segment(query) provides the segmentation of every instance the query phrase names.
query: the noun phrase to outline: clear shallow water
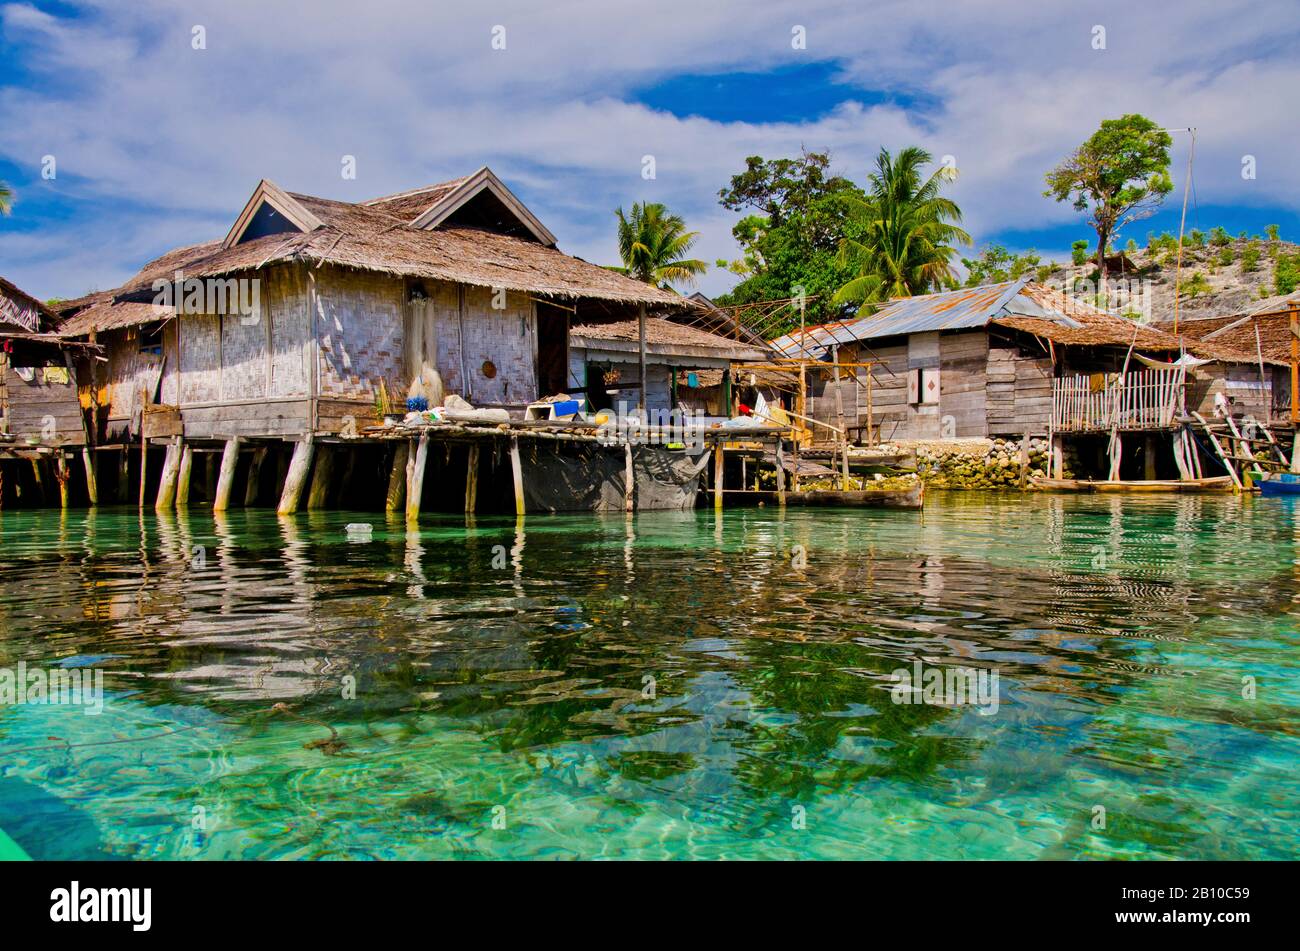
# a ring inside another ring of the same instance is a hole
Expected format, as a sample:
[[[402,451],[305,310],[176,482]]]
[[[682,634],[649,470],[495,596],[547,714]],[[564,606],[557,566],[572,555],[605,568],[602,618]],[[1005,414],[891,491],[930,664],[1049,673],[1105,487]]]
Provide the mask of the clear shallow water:
[[[0,665],[91,666],[105,671],[106,706],[98,717],[71,706],[0,706],[0,827],[36,858],[1300,858],[1299,509],[1284,499],[1018,497],[933,493],[923,513],[773,508],[624,517],[569,516],[477,521],[423,519],[417,533],[372,514],[331,513],[283,519],[264,511],[143,518],[135,510],[0,512]],[[915,661],[996,669],[1000,678],[998,711],[891,703],[891,672]],[[345,524],[372,522],[370,542],[349,541]],[[1257,678],[1257,699],[1242,699],[1242,676]],[[806,550],[807,569],[790,567],[795,545]],[[1106,809],[1106,829],[1093,828],[1096,806]]]

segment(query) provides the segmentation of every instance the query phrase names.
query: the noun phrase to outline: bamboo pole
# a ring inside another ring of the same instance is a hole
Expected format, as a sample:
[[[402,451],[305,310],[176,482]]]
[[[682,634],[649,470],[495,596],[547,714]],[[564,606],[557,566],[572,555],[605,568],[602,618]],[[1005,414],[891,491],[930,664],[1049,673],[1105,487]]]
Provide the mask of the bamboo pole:
[[[60,450],[55,456],[55,474],[59,489],[61,508],[65,509],[69,508],[69,488],[70,472],[65,454]]]
[[[421,431],[413,452],[408,448],[406,515],[407,521],[418,521],[422,502],[424,478],[427,466],[428,444],[429,435],[427,429]]]
[[[714,505],[715,511],[721,511],[723,507],[724,473],[724,452],[722,439],[718,439],[715,443],[714,452]]]
[[[180,459],[183,447],[179,440],[175,440],[167,445],[161,477],[155,501],[155,511],[160,512],[171,510],[175,503],[180,464]]]
[[[303,490],[306,484],[314,453],[314,441],[310,433],[295,445],[276,512],[281,515],[293,514],[297,511]],[[225,461],[223,456],[223,472],[225,467]]]
[[[88,495],[90,504],[94,506],[98,504],[98,490],[95,463],[93,453],[90,447],[84,447],[81,452],[83,465],[85,472]]]
[[[239,450],[241,440],[237,436],[226,441],[223,450],[217,484],[213,502],[213,512],[225,511],[228,509],[238,462]],[[295,449],[295,461],[297,458],[297,449]]]
[[[191,484],[193,461],[193,450],[191,445],[185,443],[182,452],[177,482],[176,499],[177,508],[184,508],[188,507]]]
[[[775,455],[776,463],[776,481],[779,505],[784,506],[786,502],[785,493],[786,484],[785,480],[784,457],[783,440],[779,435],[776,439]]]
[[[140,455],[141,459],[140,470],[139,498],[138,505],[142,510],[145,504],[147,480],[147,441],[145,435],[145,410],[147,406],[147,392],[143,386],[141,392],[141,421],[140,444]]]
[[[407,482],[406,472],[409,458],[409,447],[407,442],[401,442],[396,445],[386,493],[385,511],[390,514],[400,512],[404,506]]]
[[[254,450],[251,460],[246,484],[243,503],[245,507],[255,506],[259,496],[261,471],[268,453],[268,448],[263,445]]]
[[[510,446],[510,456],[513,480],[516,515],[521,517],[526,513],[521,462],[519,452],[518,437],[511,437]],[[644,321],[644,304],[642,310],[642,321]],[[642,330],[642,339],[644,342],[644,330]],[[641,370],[644,374],[644,362]]]
[[[468,448],[465,502],[465,513],[472,515],[476,512],[476,506],[479,470],[480,448],[479,443],[473,442]]]
[[[335,446],[322,445],[318,448],[310,487],[308,493],[307,510],[316,510],[324,508],[327,504],[334,470],[335,452]]]
[[[631,439],[629,438],[624,443],[625,453],[624,467],[625,483],[624,500],[626,512],[631,513],[634,509],[634,497],[635,481],[633,465],[633,453]]]

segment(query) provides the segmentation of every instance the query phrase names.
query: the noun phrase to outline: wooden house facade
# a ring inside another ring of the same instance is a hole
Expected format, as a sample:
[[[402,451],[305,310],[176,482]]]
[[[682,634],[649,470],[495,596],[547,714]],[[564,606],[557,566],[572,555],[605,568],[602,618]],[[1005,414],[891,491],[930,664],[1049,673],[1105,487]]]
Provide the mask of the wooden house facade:
[[[287,192],[268,181],[260,183],[223,239],[172,251],[147,265],[121,288],[67,303],[62,334],[102,346],[107,362],[86,389],[93,436],[101,448],[122,450],[145,441],[140,469],[148,465],[148,447],[183,443],[199,452],[234,453],[241,479],[256,480],[252,467],[270,450],[278,456],[280,482],[287,467],[310,467],[311,450],[296,449],[291,464],[283,447],[349,441],[392,414],[405,414],[408,395],[420,396],[432,407],[453,393],[479,410],[499,410],[518,420],[537,399],[577,389],[585,397],[586,355],[621,360],[628,356],[625,339],[571,336],[571,326],[647,327],[650,339],[663,323],[654,315],[693,308],[685,298],[559,252],[553,234],[486,168],[460,179],[354,204]],[[643,352],[658,388],[658,365],[716,367],[732,344],[706,333],[675,351],[670,341],[642,340],[638,331],[632,343],[635,378]],[[149,479],[123,457],[119,484]],[[164,480],[173,464],[169,456],[162,464]]]

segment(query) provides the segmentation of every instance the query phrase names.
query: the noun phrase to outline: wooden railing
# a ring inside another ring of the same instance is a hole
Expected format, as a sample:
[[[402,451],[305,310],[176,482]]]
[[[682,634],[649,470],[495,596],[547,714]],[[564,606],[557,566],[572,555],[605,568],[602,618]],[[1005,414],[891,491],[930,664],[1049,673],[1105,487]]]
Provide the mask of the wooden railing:
[[[1177,411],[1182,403],[1185,367],[1173,367],[1168,369],[1149,369],[1134,371],[1122,376],[1117,373],[1066,376],[1053,379],[1053,431],[1058,432],[1076,432],[1170,428],[1174,426]]]

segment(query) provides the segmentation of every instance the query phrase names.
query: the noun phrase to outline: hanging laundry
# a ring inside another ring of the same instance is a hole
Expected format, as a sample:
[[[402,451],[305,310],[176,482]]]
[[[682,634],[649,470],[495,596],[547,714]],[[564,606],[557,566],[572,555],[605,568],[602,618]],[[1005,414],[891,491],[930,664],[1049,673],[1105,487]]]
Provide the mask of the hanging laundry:
[[[48,385],[58,384],[59,385],[66,385],[71,381],[67,367],[59,367],[51,366],[44,368],[44,382]]]

